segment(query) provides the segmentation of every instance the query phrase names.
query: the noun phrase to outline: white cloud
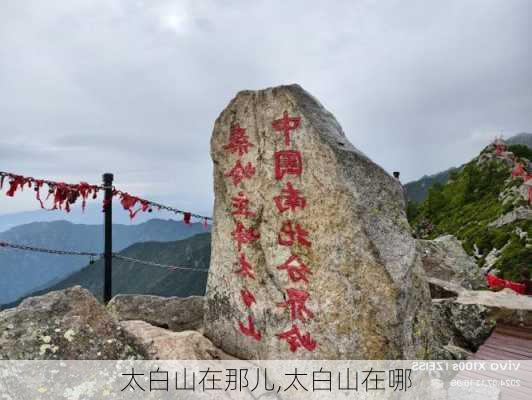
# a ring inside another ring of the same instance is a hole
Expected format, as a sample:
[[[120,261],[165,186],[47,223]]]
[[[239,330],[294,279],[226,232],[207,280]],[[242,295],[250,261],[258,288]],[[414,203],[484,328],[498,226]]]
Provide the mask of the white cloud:
[[[105,169],[115,173],[121,184],[155,196],[175,196],[209,210],[212,199],[212,170],[208,150],[214,120],[237,91],[297,82],[321,100],[337,117],[352,142],[388,170],[400,170],[405,181],[468,161],[491,134],[502,130],[507,134],[532,130],[531,61],[528,38],[532,36],[532,2],[518,0],[496,1],[399,2],[353,1],[326,2],[282,1],[61,0],[37,1],[3,0],[0,4],[0,139],[14,147],[13,136],[22,143],[20,157],[3,158],[0,168],[49,176],[66,175],[74,180],[98,179]],[[15,210],[19,206],[0,197],[1,211]],[[3,146],[0,155],[12,151]]]

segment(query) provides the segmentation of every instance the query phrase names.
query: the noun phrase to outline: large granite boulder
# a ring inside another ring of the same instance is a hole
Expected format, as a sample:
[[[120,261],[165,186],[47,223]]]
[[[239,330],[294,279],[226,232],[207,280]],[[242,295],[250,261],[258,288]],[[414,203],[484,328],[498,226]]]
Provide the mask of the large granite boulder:
[[[109,311],[119,320],[123,321],[128,320],[140,320],[145,321],[152,325],[178,332],[188,330],[196,330],[201,329],[203,323],[204,309],[204,297],[200,296],[191,296],[186,298],[172,297],[167,298],[158,296],[146,295],[131,295],[117,295],[109,302],[108,307]]]
[[[89,291],[80,287],[74,287],[65,290],[50,292],[45,295],[26,299],[17,307],[0,312],[0,359],[112,359],[145,358],[142,350],[129,344],[118,322],[112,318]]]
[[[211,142],[211,153],[214,164],[214,224],[204,327],[206,336],[227,353],[246,359],[393,359],[426,357],[430,339],[430,297],[416,248],[406,217],[404,194],[400,183],[350,143],[335,118],[314,98],[297,85],[239,92],[216,121]]]
[[[445,235],[432,240],[417,240],[418,246],[422,259],[423,265],[426,275],[430,278],[434,278],[450,282],[461,286],[467,289],[472,289],[476,290],[486,287],[485,280],[479,268],[474,259],[466,253],[458,239],[452,235]]]
[[[217,360],[234,359],[222,351],[214,346],[211,342],[197,331],[192,331],[174,332],[151,325],[143,321],[123,321],[121,324],[130,341],[143,350],[147,355],[149,359],[160,360]]]

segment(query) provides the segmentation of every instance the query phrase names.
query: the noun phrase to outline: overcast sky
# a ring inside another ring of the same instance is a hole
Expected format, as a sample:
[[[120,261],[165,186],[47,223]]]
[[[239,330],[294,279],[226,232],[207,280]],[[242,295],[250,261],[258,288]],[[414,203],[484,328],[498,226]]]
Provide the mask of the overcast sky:
[[[237,91],[298,82],[335,114],[352,143],[389,171],[400,170],[404,182],[463,163],[477,154],[495,135],[532,131],[532,0],[385,1],[297,1],[45,0],[0,0],[0,170],[76,182],[82,180],[98,183],[102,172],[115,172],[118,186],[147,197],[162,200],[176,206],[210,214],[212,201],[212,171],[208,144],[215,119]],[[13,200],[0,195],[0,213],[32,209],[37,205],[27,196]]]

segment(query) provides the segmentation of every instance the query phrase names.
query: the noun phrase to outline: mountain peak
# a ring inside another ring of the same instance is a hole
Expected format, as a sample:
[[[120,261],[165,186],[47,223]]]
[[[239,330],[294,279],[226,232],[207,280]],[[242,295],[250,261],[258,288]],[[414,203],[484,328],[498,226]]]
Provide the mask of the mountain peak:
[[[521,132],[505,140],[507,144],[511,145],[522,144],[520,145],[525,145],[532,148],[532,133]]]

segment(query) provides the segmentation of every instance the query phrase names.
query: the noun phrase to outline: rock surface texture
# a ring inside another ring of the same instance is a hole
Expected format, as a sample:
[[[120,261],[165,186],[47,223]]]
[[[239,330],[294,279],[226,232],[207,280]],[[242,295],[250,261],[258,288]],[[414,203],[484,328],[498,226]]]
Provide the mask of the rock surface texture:
[[[107,312],[88,290],[79,287],[74,287],[66,290],[51,292],[42,296],[29,298],[23,301],[18,307],[0,312],[0,359],[78,359],[82,360],[93,359],[113,359],[144,358],[145,356],[141,350],[129,344],[120,326]]]
[[[241,91],[216,120],[211,141],[211,153],[214,164],[215,218],[204,327],[206,336],[227,353],[245,359],[390,359],[426,357],[430,339],[430,296],[405,212],[404,195],[401,184],[351,144],[332,114],[299,86],[291,85],[256,91]]]
[[[432,240],[418,240],[419,251],[422,257],[423,267],[428,277],[443,280],[457,284],[467,289],[472,289],[476,290],[486,287],[485,279],[473,258],[466,253],[458,239],[451,235],[445,235]]]
[[[501,216],[496,220],[489,224],[488,223],[488,227],[495,227],[497,228],[505,225],[510,224],[516,221],[527,220],[529,221],[532,220],[532,209],[523,207],[519,207]]]
[[[185,298],[171,297],[167,298],[163,297],[147,295],[117,295],[109,302],[108,307],[109,311],[116,316],[117,319],[122,321],[131,320],[141,320],[153,325],[173,331],[178,332],[188,330],[196,330],[201,329],[203,321],[204,309],[204,297],[198,296],[192,296]]]
[[[151,325],[143,321],[124,321],[121,324],[126,334],[137,347],[142,348],[147,355],[149,359],[158,360],[215,360],[234,359],[217,348],[206,338],[198,332],[193,331],[174,332]]]
[[[454,293],[455,297],[432,299],[432,305],[434,340],[434,348],[432,352],[435,359],[445,359],[460,358],[459,352],[453,350],[455,346],[473,353],[489,336],[496,323],[503,323],[511,325],[526,327],[532,329],[532,297],[519,295],[509,289],[498,292],[465,290],[460,287],[447,284],[431,279],[431,285],[438,285],[448,293]],[[464,358],[468,353],[463,353]]]

